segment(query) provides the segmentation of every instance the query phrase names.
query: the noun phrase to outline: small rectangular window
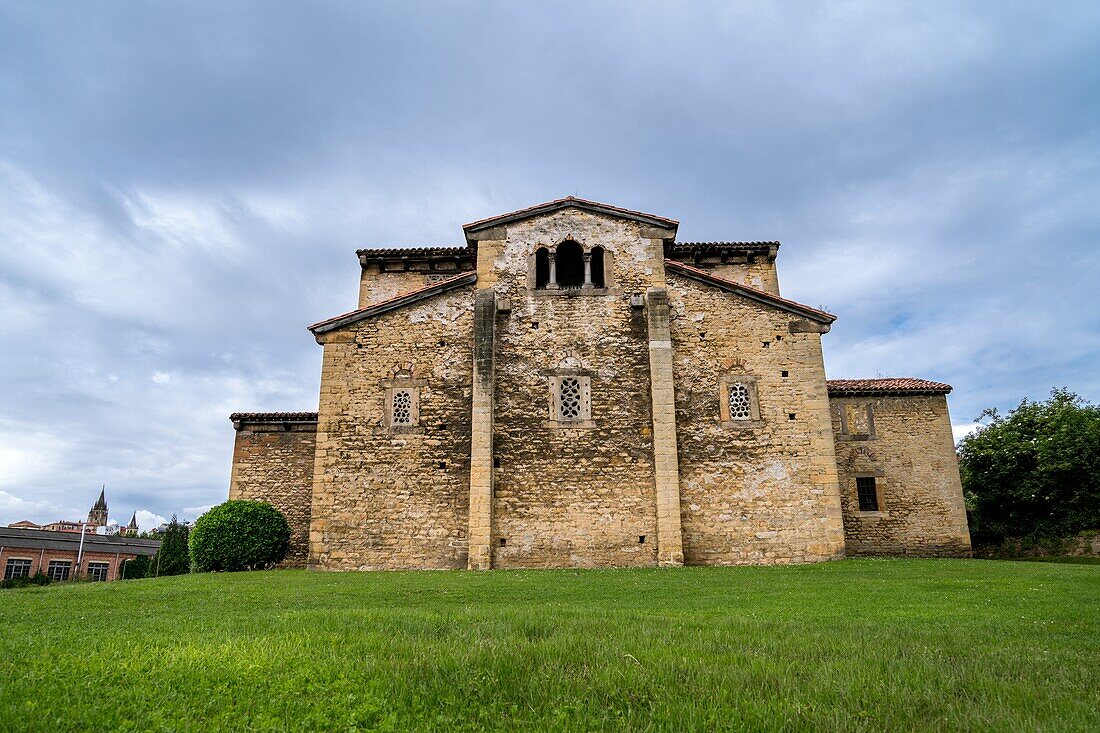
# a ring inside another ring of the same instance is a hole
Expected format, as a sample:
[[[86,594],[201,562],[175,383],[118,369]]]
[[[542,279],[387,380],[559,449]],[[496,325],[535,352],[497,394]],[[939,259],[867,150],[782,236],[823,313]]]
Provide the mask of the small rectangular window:
[[[874,512],[879,511],[879,504],[875,477],[857,477],[856,482],[859,511],[864,512]]]
[[[13,559],[8,559],[5,569],[4,579],[9,580],[14,578],[25,577],[29,577],[32,561],[29,559],[21,559],[15,558]]]
[[[48,566],[47,574],[50,579],[56,582],[61,582],[69,579],[72,563],[71,561],[51,560]]]
[[[88,569],[87,573],[89,580],[96,581],[107,581],[109,565],[107,562],[90,562],[88,565]]]

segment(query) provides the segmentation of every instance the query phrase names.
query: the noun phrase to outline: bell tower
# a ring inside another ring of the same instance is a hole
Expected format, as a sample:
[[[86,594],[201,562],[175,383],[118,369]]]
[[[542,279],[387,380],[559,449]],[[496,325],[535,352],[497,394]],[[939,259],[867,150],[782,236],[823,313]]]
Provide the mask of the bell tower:
[[[101,494],[89,512],[87,521],[89,525],[98,526],[106,526],[108,517],[108,507],[105,498],[105,485],[101,490]]]

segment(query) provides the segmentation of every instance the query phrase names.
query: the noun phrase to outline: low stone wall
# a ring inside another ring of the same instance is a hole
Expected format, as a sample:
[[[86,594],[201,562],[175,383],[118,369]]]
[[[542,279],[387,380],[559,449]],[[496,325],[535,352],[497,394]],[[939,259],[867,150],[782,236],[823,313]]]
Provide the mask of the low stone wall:
[[[1100,530],[1088,530],[1077,535],[1064,538],[1047,538],[1037,539],[1009,538],[998,544],[974,544],[974,557],[990,559],[1002,559],[1044,557],[1083,557],[1100,558]]]
[[[292,567],[304,566],[308,553],[308,542],[316,437],[316,417],[311,421],[281,420],[276,417],[235,417],[234,424],[236,431],[229,498],[267,501],[286,516],[291,530],[290,549],[285,564]]]

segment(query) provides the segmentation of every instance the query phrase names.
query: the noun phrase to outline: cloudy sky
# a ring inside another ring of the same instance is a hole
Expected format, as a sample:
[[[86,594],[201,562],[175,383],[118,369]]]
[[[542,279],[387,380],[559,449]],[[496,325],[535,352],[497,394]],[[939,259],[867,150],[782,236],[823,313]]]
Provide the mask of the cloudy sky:
[[[320,353],[305,325],[355,306],[359,246],[461,245],[464,222],[571,194],[680,219],[681,240],[780,239],[783,294],[841,316],[825,340],[829,376],[920,376],[956,385],[949,406],[960,433],[985,406],[1006,408],[1063,384],[1096,401],[1100,392],[1100,3],[1013,3],[603,3],[563,3],[4,3],[0,15],[0,523],[83,516],[105,482],[113,519],[193,516],[227,495],[234,410],[316,410]]]

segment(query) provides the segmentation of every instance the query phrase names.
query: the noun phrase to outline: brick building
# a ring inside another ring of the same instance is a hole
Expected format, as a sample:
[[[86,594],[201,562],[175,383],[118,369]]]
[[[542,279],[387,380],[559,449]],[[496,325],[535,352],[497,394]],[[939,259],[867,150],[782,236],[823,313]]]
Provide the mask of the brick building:
[[[677,221],[571,197],[467,224],[464,247],[361,250],[359,308],[309,327],[324,351],[318,412],[237,413],[230,497],[265,499],[286,513],[293,529],[291,561],[322,569],[471,568],[777,563],[819,561],[861,554],[967,556],[970,545],[946,402],[949,385],[915,379],[826,380],[821,343],[835,316],[780,296],[775,242],[676,243]]]
[[[154,556],[160,545],[159,541],[116,536],[107,536],[76,532],[10,528],[0,528],[0,563],[5,579],[34,575],[41,571],[57,582],[80,578],[103,581],[113,581],[123,576],[125,563],[139,556]]]

